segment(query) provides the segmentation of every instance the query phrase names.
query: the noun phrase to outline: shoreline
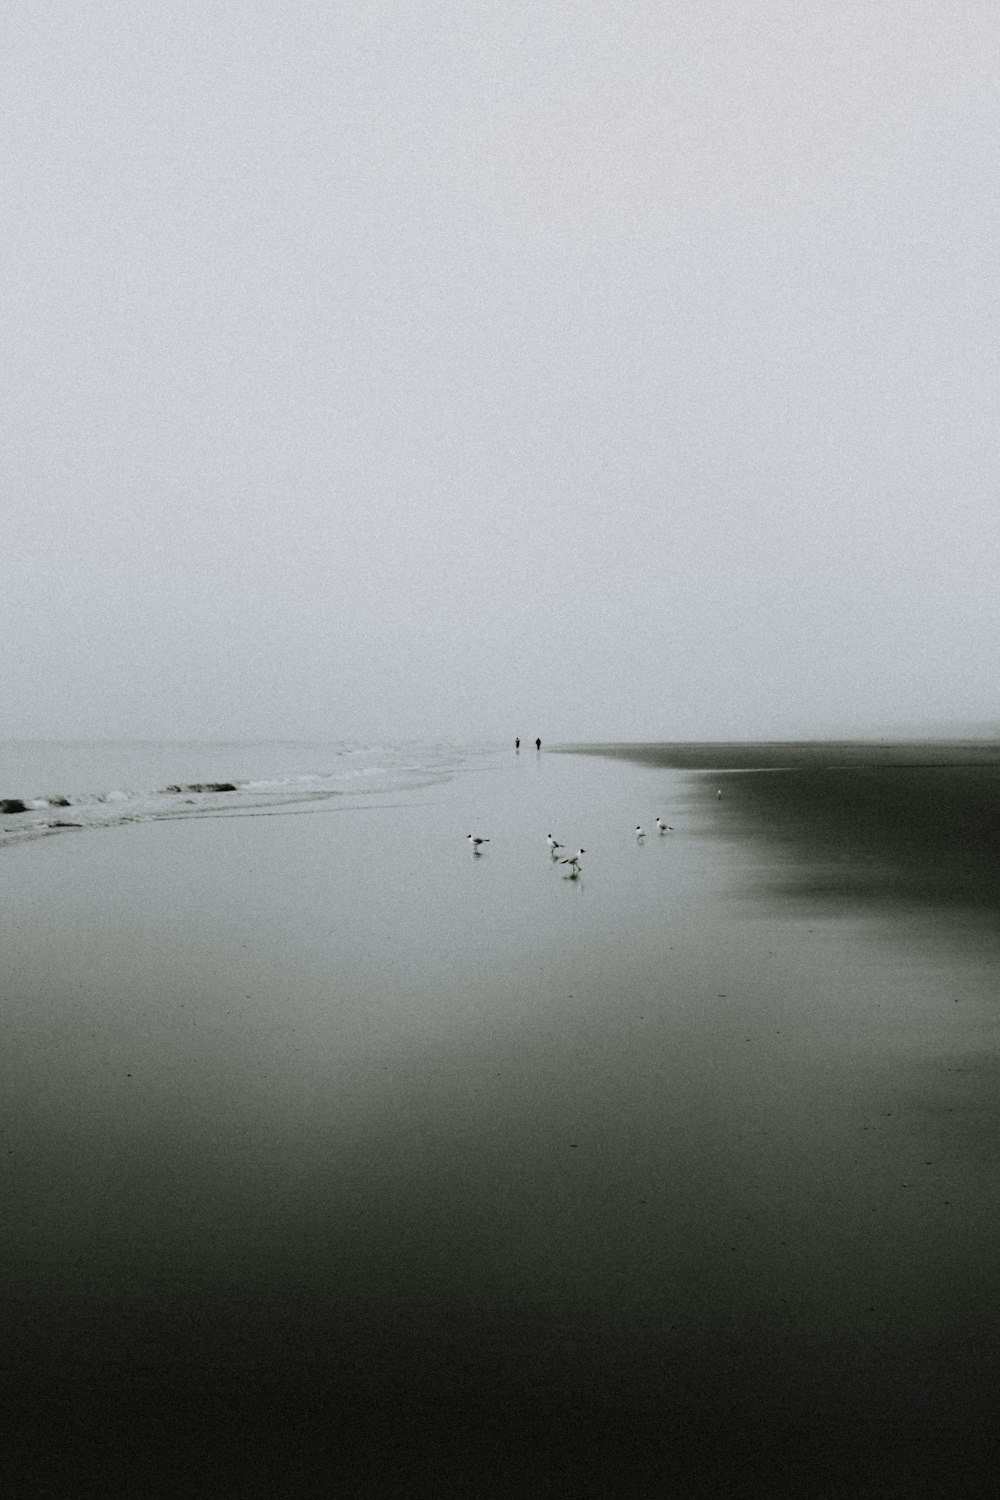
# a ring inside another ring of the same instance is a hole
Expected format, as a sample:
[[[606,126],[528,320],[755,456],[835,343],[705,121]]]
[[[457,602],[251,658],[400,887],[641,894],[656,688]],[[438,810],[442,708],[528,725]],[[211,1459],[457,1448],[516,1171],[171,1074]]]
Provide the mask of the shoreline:
[[[317,743],[255,742],[233,746],[135,743],[82,746],[59,744],[37,747],[28,742],[0,745],[0,850],[63,832],[196,817],[255,815],[271,810],[280,813],[335,799],[401,793],[445,780],[490,754],[486,747],[411,743],[371,746],[349,742]],[[24,754],[41,749],[40,766],[30,767]],[[24,794],[12,794],[21,785]]]
[[[985,742],[940,742],[747,745],[738,764],[736,747],[678,746],[604,746],[566,752],[593,754],[649,766],[719,777],[724,796],[719,812],[728,828],[759,846],[782,850],[786,857],[774,889],[816,901],[854,902],[889,909],[932,909],[992,917],[1000,908],[1000,744]],[[713,757],[728,764],[708,765]]]
[[[973,1497],[997,1370],[995,1155],[1000,1135],[988,1058],[995,1034],[993,970],[942,950],[929,965],[898,932],[850,914],[818,923],[768,896],[777,845],[766,854],[680,771],[557,755],[491,759],[439,783],[348,818],[183,819],[130,827],[128,837],[25,846],[0,909],[8,1041],[0,1066],[11,1130],[0,1172],[7,1211],[0,1238],[9,1338],[2,1371],[12,1416],[0,1455],[10,1494],[205,1493],[216,1497],[434,1492],[446,1497],[575,1494],[805,1497],[950,1494]],[[547,829],[589,850],[581,879],[563,880],[544,843]],[[676,831],[637,846],[632,829],[661,811]],[[472,859],[464,842],[471,827],[491,837],[488,853]]]

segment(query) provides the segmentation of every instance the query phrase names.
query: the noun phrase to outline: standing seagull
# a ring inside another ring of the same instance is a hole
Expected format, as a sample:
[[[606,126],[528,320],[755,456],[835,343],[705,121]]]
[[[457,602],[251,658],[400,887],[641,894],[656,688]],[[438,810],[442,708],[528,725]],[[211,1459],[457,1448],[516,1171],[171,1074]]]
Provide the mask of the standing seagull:
[[[641,826],[642,825],[637,825],[635,831],[636,840],[641,843],[646,838],[645,832]]]
[[[570,878],[576,878],[580,873],[579,861],[582,855],[586,853],[585,849],[579,848],[575,855],[561,860],[559,863],[570,866]]]
[[[656,820],[656,827],[661,835],[668,831],[673,831],[672,825],[666,825],[659,815]]]
[[[478,855],[483,852],[480,846],[490,841],[488,838],[475,837],[470,833],[467,837],[473,854]]]
[[[552,854],[555,855],[557,850],[565,846],[554,839],[553,835],[550,832],[547,836],[547,842]]]

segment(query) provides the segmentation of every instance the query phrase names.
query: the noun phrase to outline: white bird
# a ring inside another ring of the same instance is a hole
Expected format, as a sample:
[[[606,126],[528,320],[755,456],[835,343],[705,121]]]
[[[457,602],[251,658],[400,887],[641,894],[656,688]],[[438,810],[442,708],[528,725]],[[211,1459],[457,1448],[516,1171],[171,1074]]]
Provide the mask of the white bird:
[[[641,842],[646,838],[645,832],[640,825],[636,825],[635,834],[637,842]]]
[[[586,849],[580,848],[575,855],[561,860],[560,863],[571,867],[570,872],[571,878],[578,876],[580,872],[579,861],[582,855],[586,853]]]
[[[488,838],[482,838],[474,836],[470,833],[467,837],[473,854],[480,854],[482,851],[480,846],[490,841]]]
[[[656,824],[658,831],[661,835],[667,831],[673,831],[672,825],[666,825],[659,815],[656,820]]]
[[[564,845],[554,839],[553,835],[550,832],[547,836],[547,842],[551,852],[554,854],[559,849],[565,847]]]

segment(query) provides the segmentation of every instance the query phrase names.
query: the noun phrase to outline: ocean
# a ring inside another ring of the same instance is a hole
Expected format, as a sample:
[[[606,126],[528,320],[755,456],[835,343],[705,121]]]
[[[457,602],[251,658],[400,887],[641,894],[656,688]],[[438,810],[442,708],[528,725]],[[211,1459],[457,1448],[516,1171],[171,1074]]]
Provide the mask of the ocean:
[[[305,741],[212,742],[124,740],[112,741],[7,740],[0,743],[0,846],[73,830],[168,819],[285,810],[348,795],[388,793],[435,782],[496,749],[487,743],[461,745],[443,742]]]

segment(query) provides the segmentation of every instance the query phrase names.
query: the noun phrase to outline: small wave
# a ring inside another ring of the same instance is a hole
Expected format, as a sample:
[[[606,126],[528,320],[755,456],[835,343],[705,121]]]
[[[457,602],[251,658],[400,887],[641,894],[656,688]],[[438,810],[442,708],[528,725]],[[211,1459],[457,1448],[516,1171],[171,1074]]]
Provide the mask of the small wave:
[[[319,774],[297,775],[284,777],[248,780],[240,784],[247,790],[269,790],[288,789],[321,785],[335,776],[342,779],[344,772],[330,773],[326,776]]]
[[[0,847],[68,829],[112,827],[133,823],[278,809],[309,801],[332,799],[339,794],[336,788],[267,790],[240,789],[236,783],[177,783],[156,792],[111,791],[76,797],[0,798]],[[51,816],[55,813],[71,812],[72,816]]]
[[[223,793],[234,792],[238,790],[237,784],[233,782],[209,782],[207,783],[173,784],[169,785],[164,789],[167,794],[196,793]]]
[[[136,790],[121,785],[87,793],[52,792],[42,796],[0,797],[0,847],[72,829],[121,826],[128,823],[199,817],[209,817],[314,808],[338,796],[380,795],[406,791],[449,779],[468,752],[429,745],[423,758],[408,747],[386,747],[384,760],[378,762],[376,746],[354,746],[339,756],[323,748],[325,771],[249,779],[237,777],[214,780],[173,780],[154,789]]]

